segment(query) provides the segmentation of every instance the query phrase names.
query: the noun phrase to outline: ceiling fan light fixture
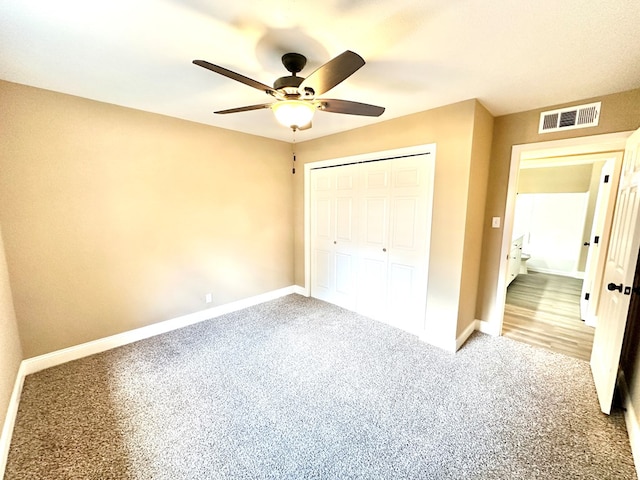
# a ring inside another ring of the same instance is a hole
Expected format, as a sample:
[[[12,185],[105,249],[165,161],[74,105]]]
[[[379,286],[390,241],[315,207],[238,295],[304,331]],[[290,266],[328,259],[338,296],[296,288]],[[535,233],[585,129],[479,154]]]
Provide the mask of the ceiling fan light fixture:
[[[383,107],[345,100],[318,98],[345,80],[365,64],[364,59],[354,52],[347,50],[321,66],[306,77],[299,77],[295,75],[304,68],[307,59],[300,53],[287,53],[282,58],[283,65],[291,75],[278,78],[272,87],[230,70],[203,60],[193,60],[194,64],[268,94],[277,100],[272,103],[246,106],[215,111],[214,114],[224,114],[244,112],[268,108],[272,109],[278,122],[294,131],[311,129],[311,121],[316,110],[334,113],[378,117],[385,111]]]
[[[278,122],[285,126],[295,130],[310,123],[316,110],[316,106],[313,102],[295,100],[276,101],[271,107]]]

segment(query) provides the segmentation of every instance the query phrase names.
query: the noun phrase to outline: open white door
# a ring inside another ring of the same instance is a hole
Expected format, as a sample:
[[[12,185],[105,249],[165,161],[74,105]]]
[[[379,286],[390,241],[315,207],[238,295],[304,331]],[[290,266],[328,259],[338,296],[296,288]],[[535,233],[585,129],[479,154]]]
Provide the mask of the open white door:
[[[590,236],[590,240],[585,269],[585,273],[580,302],[581,319],[588,325],[595,327],[597,319],[596,311],[599,300],[606,258],[611,223],[618,185],[619,171],[616,167],[616,159],[612,158],[606,161],[601,171],[598,191]]]
[[[613,227],[608,248],[597,323],[590,364],[601,409],[606,414],[610,413],[616,382],[631,293],[640,244],[640,219],[638,218],[640,202],[640,129],[630,136],[627,142],[613,221]]]

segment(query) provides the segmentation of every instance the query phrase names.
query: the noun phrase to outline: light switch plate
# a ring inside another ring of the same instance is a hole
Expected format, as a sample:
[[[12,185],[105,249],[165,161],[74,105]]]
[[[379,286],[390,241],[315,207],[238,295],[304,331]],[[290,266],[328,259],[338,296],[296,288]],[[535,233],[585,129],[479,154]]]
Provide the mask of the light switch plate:
[[[500,223],[501,217],[492,217],[492,228],[500,228]]]

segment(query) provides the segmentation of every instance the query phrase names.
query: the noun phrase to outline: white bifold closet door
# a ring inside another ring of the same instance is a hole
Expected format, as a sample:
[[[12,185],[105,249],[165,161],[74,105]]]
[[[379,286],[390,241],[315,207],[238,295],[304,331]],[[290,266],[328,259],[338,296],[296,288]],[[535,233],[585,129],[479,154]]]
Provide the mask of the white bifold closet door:
[[[357,215],[356,211],[358,200],[358,164],[326,168],[311,171],[311,237],[312,254],[311,261],[312,278],[311,293],[313,297],[330,302],[351,310],[356,309],[356,278],[358,265],[357,258]]]
[[[423,332],[426,303],[428,268],[428,253],[431,219],[431,203],[433,187],[432,160],[428,155],[407,157],[311,170],[311,295],[416,334]]]

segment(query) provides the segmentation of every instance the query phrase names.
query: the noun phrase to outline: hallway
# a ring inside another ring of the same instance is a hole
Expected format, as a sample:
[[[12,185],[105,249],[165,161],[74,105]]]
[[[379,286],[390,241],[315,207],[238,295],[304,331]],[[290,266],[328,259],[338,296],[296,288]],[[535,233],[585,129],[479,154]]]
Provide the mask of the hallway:
[[[579,306],[582,284],[582,280],[573,278],[530,271],[528,274],[520,275],[511,283],[507,291],[502,335],[529,344],[542,347],[589,362],[595,329],[586,325],[580,318]]]

